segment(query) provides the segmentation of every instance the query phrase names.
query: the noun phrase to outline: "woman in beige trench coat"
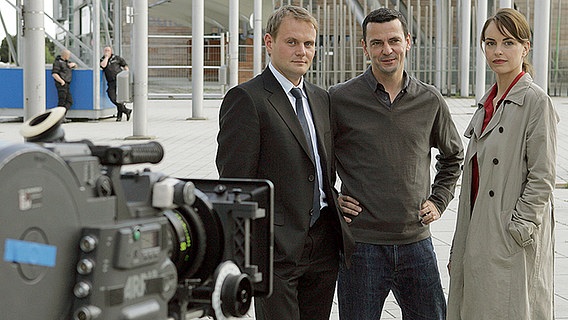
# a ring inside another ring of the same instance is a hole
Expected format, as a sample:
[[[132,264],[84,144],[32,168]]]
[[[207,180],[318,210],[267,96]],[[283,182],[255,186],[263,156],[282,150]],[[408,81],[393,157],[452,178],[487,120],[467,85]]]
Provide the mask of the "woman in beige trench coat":
[[[553,272],[554,238],[553,191],[555,183],[556,140],[558,117],[550,99],[525,70],[531,67],[524,61],[530,49],[530,29],[523,15],[512,9],[501,9],[485,23],[481,36],[481,42],[488,63],[496,75],[497,82],[483,97],[464,135],[470,139],[464,164],[457,223],[448,266],[450,277],[447,320],[524,320],[553,320]]]

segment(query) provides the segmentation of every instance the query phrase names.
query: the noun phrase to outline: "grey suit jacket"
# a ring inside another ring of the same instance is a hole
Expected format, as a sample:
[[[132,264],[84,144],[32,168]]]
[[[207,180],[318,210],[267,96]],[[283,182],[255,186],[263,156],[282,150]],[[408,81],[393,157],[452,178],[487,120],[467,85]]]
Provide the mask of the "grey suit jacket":
[[[263,73],[245,83],[231,89],[226,95],[220,109],[220,130],[218,136],[218,148],[216,163],[221,178],[254,178],[272,180],[275,189],[274,218],[275,235],[274,254],[274,264],[281,262],[293,264],[300,260],[309,225],[313,194],[313,183],[316,171],[304,133],[285,92],[270,70],[266,68]],[[326,91],[304,80],[305,89],[311,108],[317,135],[318,145],[323,173],[323,184],[327,202],[332,212],[337,215],[342,251],[347,263],[354,247],[353,239],[347,225],[337,208],[337,192],[333,187],[335,180],[335,171],[332,167],[333,152],[330,122],[330,99]]]

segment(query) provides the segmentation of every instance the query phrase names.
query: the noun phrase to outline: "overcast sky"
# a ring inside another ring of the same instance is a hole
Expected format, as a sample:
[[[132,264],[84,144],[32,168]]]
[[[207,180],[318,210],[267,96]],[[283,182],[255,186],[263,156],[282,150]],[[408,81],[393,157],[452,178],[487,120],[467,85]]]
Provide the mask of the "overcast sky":
[[[0,0],[0,12],[5,24],[8,31],[11,35],[15,35],[16,31],[16,10],[8,3],[16,4],[16,0]],[[49,34],[54,34],[55,27],[52,22],[49,18],[45,17],[44,22],[44,26],[46,30]],[[44,12],[51,16],[53,11],[52,9],[53,1],[48,0],[44,0]],[[0,22],[0,41],[4,39],[6,35],[3,27]],[[21,0],[23,4],[24,1],[25,0]]]

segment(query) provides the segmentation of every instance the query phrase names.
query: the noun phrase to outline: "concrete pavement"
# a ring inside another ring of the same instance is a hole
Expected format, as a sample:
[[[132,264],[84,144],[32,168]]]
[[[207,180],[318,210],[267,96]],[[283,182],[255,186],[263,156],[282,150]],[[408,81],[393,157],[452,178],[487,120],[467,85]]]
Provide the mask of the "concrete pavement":
[[[220,100],[205,100],[203,113],[207,120],[185,120],[191,116],[191,100],[151,100],[148,104],[148,113],[147,135],[153,137],[164,146],[165,156],[162,162],[156,165],[133,165],[124,167],[123,170],[135,170],[149,167],[154,171],[159,171],[175,177],[203,179],[218,179],[214,162],[217,144],[215,139],[218,129],[218,111]],[[568,188],[568,123],[568,98],[552,98],[561,118],[558,135],[557,189],[555,193],[556,221],[555,306],[556,319],[568,319]],[[98,145],[118,145],[140,142],[124,140],[132,136],[133,130],[133,122],[115,122],[113,118],[96,121],[67,123],[63,125],[68,141],[87,139]],[[446,269],[456,218],[458,200],[454,199],[441,219],[432,225],[432,233],[444,289],[447,295],[449,277]],[[458,132],[463,133],[474,111],[474,99],[447,98]],[[18,134],[22,123],[8,122],[0,122],[0,140],[12,142],[23,142],[23,138]],[[391,294],[386,302],[381,319],[402,319],[399,307]],[[338,309],[335,301],[330,319],[338,319]],[[246,320],[255,319],[251,309]],[[464,146],[468,141],[463,138]],[[456,193],[456,199],[459,192],[459,188]]]

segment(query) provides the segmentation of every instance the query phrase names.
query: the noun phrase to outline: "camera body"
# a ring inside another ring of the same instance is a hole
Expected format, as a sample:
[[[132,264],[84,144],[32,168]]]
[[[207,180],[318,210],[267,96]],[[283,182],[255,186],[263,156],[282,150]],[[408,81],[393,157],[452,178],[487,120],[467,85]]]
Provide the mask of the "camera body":
[[[248,310],[253,296],[269,296],[272,289],[273,221],[273,185],[267,180],[198,180],[175,178],[146,169],[140,172],[121,172],[122,165],[147,162],[158,163],[163,156],[162,146],[155,142],[117,147],[95,146],[88,141],[70,142],[51,139],[43,142],[12,144],[0,142],[0,241],[0,286],[5,293],[0,301],[3,319],[153,319],[188,319],[211,315],[218,319],[243,316]],[[41,124],[48,116],[35,120]]]

